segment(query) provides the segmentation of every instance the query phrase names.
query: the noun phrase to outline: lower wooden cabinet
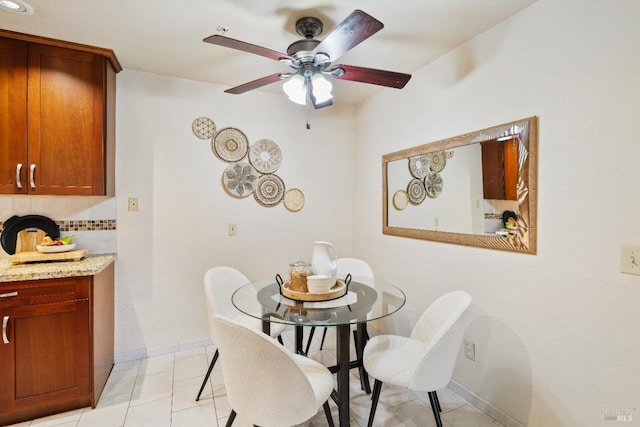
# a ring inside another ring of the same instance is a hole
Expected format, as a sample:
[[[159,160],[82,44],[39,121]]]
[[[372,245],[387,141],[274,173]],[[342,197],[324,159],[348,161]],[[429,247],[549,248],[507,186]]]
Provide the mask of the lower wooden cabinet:
[[[0,283],[0,320],[2,324],[0,347],[0,425],[6,425],[86,406],[95,406],[105,384],[113,363],[113,263],[99,274],[92,276]]]

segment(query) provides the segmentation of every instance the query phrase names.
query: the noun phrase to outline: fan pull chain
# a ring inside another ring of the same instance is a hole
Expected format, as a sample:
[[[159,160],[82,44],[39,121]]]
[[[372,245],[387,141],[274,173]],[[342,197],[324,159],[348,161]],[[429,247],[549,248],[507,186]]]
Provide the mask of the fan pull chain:
[[[307,116],[306,129],[309,130],[310,130],[311,126],[310,125],[310,109],[309,102],[307,102],[306,105],[307,112]]]

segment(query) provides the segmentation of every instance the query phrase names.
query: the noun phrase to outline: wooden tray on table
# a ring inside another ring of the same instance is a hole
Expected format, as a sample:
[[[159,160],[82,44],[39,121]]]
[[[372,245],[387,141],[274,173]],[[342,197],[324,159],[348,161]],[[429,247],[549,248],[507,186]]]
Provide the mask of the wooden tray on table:
[[[339,298],[345,295],[347,291],[347,286],[345,282],[341,280],[337,280],[335,285],[328,291],[323,293],[319,293],[301,292],[293,290],[289,288],[290,281],[285,282],[280,288],[282,295],[293,300],[309,302],[326,301]]]

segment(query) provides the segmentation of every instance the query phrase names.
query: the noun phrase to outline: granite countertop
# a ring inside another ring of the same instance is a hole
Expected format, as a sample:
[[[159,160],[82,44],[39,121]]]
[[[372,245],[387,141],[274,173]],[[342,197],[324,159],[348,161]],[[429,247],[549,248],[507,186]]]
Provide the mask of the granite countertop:
[[[0,282],[10,282],[26,280],[34,280],[82,276],[95,275],[99,273],[112,263],[115,259],[115,255],[111,254],[104,254],[100,255],[90,255],[78,261],[47,262],[12,265],[7,259],[0,260]]]

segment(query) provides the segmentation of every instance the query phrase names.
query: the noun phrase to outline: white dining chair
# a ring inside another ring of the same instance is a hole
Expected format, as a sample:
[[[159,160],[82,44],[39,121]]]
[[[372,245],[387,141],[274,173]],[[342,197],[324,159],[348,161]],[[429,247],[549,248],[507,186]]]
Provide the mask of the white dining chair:
[[[238,414],[245,422],[262,427],[286,427],[301,424],[316,415],[320,407],[323,407],[329,426],[334,426],[328,401],[334,387],[334,381],[331,372],[321,364],[304,356],[292,353],[267,335],[222,316],[213,316],[213,328],[220,350],[220,356],[228,401],[232,408],[226,426],[230,427]]]
[[[471,303],[471,295],[464,291],[453,291],[441,296],[429,306],[419,319],[409,337],[393,335],[379,335],[371,338],[365,347],[363,359],[366,370],[375,380],[368,426],[371,427],[380,395],[382,383],[386,383],[409,389],[428,393],[437,426],[442,427],[440,415],[441,410],[436,391],[447,386],[453,373],[464,330],[464,324],[460,321],[462,315]]]
[[[252,328],[258,331],[262,331],[262,322],[258,319],[249,316],[242,313],[233,306],[231,299],[234,292],[242,286],[250,282],[248,278],[239,271],[231,267],[223,266],[210,268],[204,275],[204,285],[209,321],[210,331],[213,331],[213,316],[218,315],[222,315],[231,318],[244,325]],[[210,364],[195,401],[199,400],[217,360],[219,356],[219,349],[216,349],[212,360]],[[270,328],[270,335],[277,338],[280,343],[283,343],[281,335],[285,328],[285,324],[271,323]],[[256,298],[252,299],[255,303],[255,313],[260,313],[260,306]],[[212,332],[212,339],[216,345],[216,340]]]

